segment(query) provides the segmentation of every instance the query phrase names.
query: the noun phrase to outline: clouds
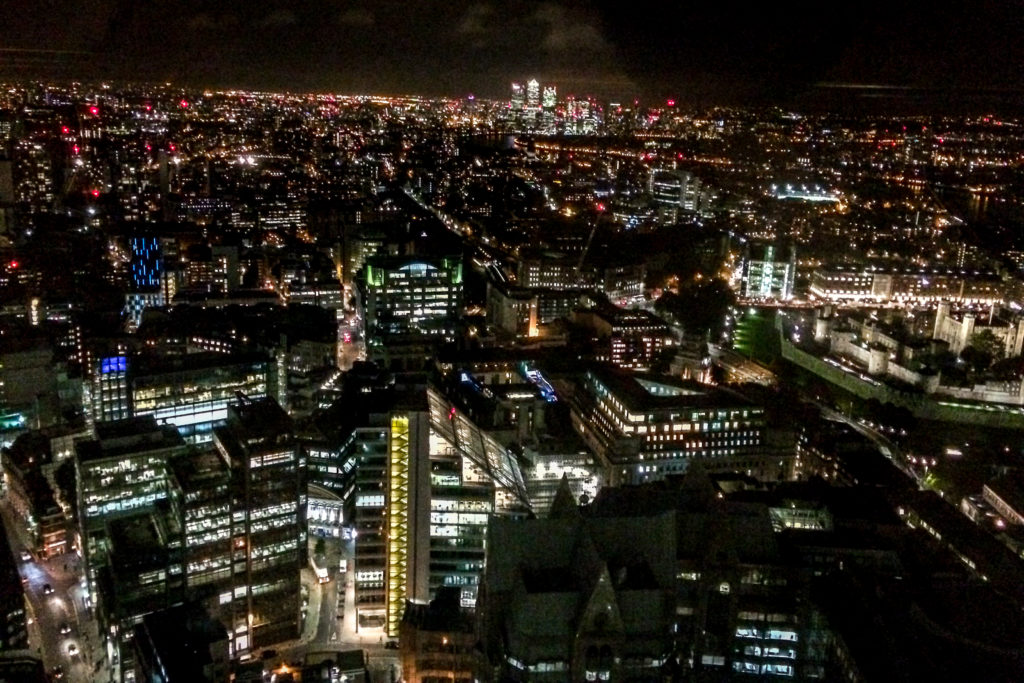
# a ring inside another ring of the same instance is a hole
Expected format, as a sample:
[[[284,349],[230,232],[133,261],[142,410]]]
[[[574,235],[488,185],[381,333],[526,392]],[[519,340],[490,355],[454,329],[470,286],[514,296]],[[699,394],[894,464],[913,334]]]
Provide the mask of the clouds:
[[[487,2],[476,2],[468,6],[455,24],[454,33],[457,38],[468,39],[473,47],[480,48],[490,45],[519,45],[538,46],[548,53],[556,53],[576,51],[592,52],[608,52],[612,47],[602,34],[596,20],[581,10],[570,9],[564,5],[551,1],[542,3],[531,12],[526,11],[522,3],[510,2],[498,5]]]
[[[581,50],[590,52],[610,50],[610,45],[594,21],[578,12],[571,12],[564,6],[551,2],[544,2],[533,15],[534,20],[544,26],[545,34],[541,44],[544,49],[553,52],[572,50]]]
[[[294,13],[287,9],[278,9],[271,12],[258,22],[259,27],[272,28],[290,26],[294,25],[299,21]]]
[[[493,6],[487,3],[476,3],[469,6],[458,23],[455,32],[462,35],[478,37],[488,33],[492,24],[492,18],[495,13]]]
[[[363,8],[349,8],[341,13],[338,17],[337,22],[343,26],[356,27],[369,27],[375,25],[375,17],[370,11]]]

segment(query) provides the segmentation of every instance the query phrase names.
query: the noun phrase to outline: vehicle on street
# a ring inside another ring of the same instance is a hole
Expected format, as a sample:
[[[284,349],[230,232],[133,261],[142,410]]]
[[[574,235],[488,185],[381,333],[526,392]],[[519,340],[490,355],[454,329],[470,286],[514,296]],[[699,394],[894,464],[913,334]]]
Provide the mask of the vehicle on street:
[[[74,643],[70,643],[67,647],[67,651],[68,655],[72,657],[78,655],[79,651],[78,645]]]
[[[54,680],[59,680],[63,678],[64,674],[63,668],[60,666],[55,666],[51,671],[51,678]]]
[[[43,594],[45,595],[49,595],[54,593],[54,589],[52,587],[49,583],[45,583],[43,586]]]
[[[32,558],[31,554],[26,550],[22,550],[20,554],[21,560],[25,562],[29,562],[33,559]]]
[[[65,635],[71,632],[71,626],[66,622],[62,622],[60,625],[59,630],[62,635]]]

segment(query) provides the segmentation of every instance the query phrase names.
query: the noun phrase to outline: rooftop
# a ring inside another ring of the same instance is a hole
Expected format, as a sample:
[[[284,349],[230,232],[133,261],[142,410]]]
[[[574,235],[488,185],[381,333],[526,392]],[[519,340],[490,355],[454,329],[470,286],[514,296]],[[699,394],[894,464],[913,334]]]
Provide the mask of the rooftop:
[[[692,408],[754,405],[749,399],[729,390],[710,386],[693,381],[677,379],[672,377],[645,373],[630,373],[605,366],[594,366],[587,374],[603,385],[631,411],[641,412],[647,410],[678,408]]]

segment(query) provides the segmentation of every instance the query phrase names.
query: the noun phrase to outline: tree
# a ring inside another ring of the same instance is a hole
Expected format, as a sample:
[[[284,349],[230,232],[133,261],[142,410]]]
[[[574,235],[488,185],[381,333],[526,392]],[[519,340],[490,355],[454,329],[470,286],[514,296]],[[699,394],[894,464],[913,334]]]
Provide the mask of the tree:
[[[975,373],[981,373],[987,370],[993,362],[994,356],[986,350],[971,345],[964,348],[960,355],[961,360]]]
[[[985,353],[990,357],[994,359],[1003,357],[1005,348],[1004,342],[997,337],[991,330],[986,328],[974,333],[971,338],[970,345],[979,351]]]

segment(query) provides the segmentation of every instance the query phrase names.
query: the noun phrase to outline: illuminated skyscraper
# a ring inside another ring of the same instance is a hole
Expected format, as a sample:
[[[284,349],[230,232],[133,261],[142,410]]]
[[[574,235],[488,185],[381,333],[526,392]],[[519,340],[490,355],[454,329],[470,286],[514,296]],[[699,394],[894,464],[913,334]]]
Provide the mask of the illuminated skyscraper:
[[[215,431],[215,446],[229,464],[231,472],[231,544],[233,554],[232,577],[233,587],[220,595],[221,619],[228,626],[232,652],[236,657],[261,647],[299,637],[301,632],[300,609],[300,571],[307,561],[305,454],[294,434],[291,420],[274,399],[252,400],[230,405],[228,425]]]
[[[551,134],[555,133],[555,110],[557,99],[556,85],[544,86],[541,102],[541,131],[546,134]]]
[[[463,297],[462,255],[448,255],[439,257],[378,255],[368,259],[358,283],[360,299],[364,308],[367,333],[371,335],[389,335],[415,333],[443,336],[453,336]]]
[[[527,83],[526,98],[526,105],[524,111],[522,125],[528,129],[534,129],[537,125],[540,107],[540,84],[536,79],[532,79]]]
[[[527,83],[526,100],[526,108],[530,110],[535,111],[540,107],[540,84],[536,79],[532,79]]]
[[[137,236],[130,239],[132,262],[131,260],[132,283],[133,287],[140,291],[159,289],[161,284],[161,274],[163,269],[160,240],[156,237]]]
[[[511,85],[510,118],[515,121],[519,121],[523,113],[525,102],[525,93],[524,86],[520,83],[513,82]]]
[[[132,289],[126,295],[125,309],[127,317],[127,327],[130,332],[138,328],[145,308],[162,306],[165,302],[162,285],[164,268],[159,237],[137,236],[130,239]]]
[[[528,495],[518,461],[501,444],[480,429],[435,389],[414,389],[395,397],[384,397],[379,393],[364,400],[375,405],[339,435],[341,440],[339,469],[352,473],[344,504],[356,532],[353,571],[357,630],[382,628],[389,637],[396,637],[407,600],[427,601],[442,587],[458,588],[462,608],[473,608],[477,598],[477,587],[484,556],[484,529],[490,515],[517,516],[529,513]]]

